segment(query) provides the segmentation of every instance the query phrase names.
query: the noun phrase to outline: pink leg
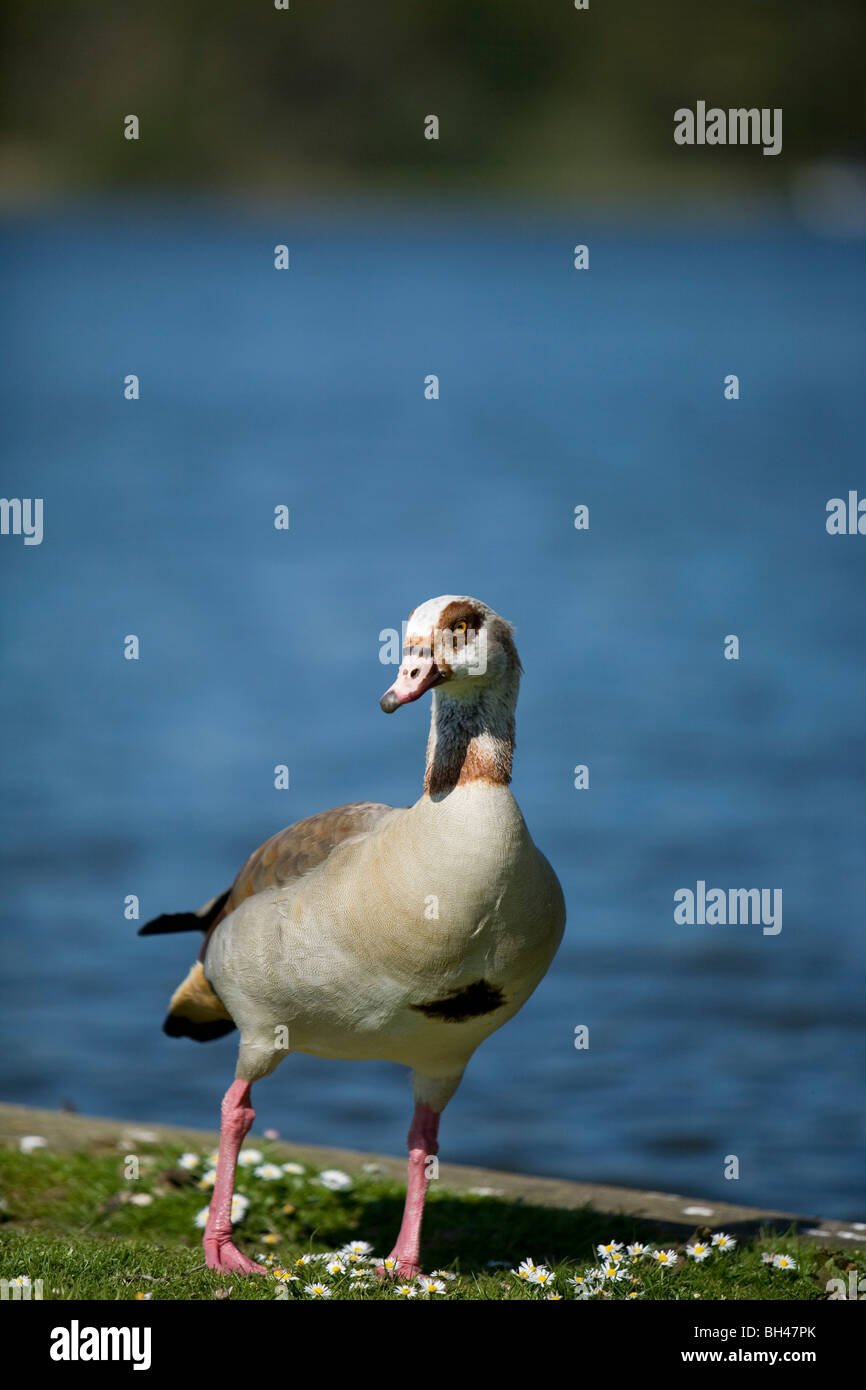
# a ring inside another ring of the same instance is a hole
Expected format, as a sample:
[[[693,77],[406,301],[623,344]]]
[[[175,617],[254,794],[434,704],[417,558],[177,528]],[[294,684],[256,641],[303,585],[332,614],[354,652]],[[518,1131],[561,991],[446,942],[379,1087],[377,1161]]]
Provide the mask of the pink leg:
[[[256,1114],[250,1105],[250,1083],[237,1079],[228,1090],[222,1102],[219,1154],[216,1179],[203,1241],[207,1266],[214,1270],[244,1274],[265,1272],[262,1266],[249,1259],[239,1251],[232,1241],[231,1208],[237,1159],[243,1140],[251,1127]]]
[[[407,1193],[402,1223],[391,1257],[397,1260],[397,1270],[403,1277],[414,1278],[419,1272],[418,1260],[421,1228],[425,1198],[428,1185],[427,1158],[438,1154],[438,1136],[439,1113],[422,1103],[416,1105],[408,1138],[409,1152]]]

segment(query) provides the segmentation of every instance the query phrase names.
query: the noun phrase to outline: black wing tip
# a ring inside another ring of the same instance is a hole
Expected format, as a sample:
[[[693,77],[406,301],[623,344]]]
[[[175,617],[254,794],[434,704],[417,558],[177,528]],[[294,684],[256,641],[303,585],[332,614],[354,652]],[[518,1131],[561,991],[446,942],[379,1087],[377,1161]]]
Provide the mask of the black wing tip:
[[[217,1039],[235,1030],[236,1026],[232,1021],[223,1019],[201,1022],[196,1022],[177,1015],[167,1014],[163,1024],[163,1032],[169,1037],[187,1037],[202,1043]]]
[[[205,933],[222,911],[231,893],[231,889],[227,889],[205,908],[192,912],[163,914],[145,923],[138,931],[138,936],[145,936],[198,930]]]
[[[188,911],[187,913],[163,914],[156,918],[152,919],[139,928],[137,935],[144,936],[182,932],[203,929],[203,919]]]

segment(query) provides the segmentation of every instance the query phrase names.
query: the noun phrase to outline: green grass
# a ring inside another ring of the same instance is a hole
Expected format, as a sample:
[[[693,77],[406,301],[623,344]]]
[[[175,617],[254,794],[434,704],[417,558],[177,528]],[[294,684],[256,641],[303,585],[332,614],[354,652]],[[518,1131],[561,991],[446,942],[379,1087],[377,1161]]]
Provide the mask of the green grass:
[[[195,1217],[210,1197],[198,1184],[207,1163],[190,1173],[177,1167],[180,1150],[156,1145],[140,1156],[140,1176],[134,1181],[124,1177],[124,1155],[96,1147],[92,1152],[0,1150],[0,1277],[42,1279],[44,1299],[134,1299],[148,1293],[153,1299],[198,1300],[229,1296],[234,1299],[308,1298],[303,1286],[314,1279],[329,1284],[334,1298],[395,1299],[395,1285],[370,1271],[366,1289],[352,1288],[348,1275],[329,1276],[321,1262],[295,1269],[295,1261],[303,1254],[333,1252],[353,1240],[368,1241],[378,1257],[388,1254],[400,1222],[404,1188],[379,1173],[353,1174],[351,1188],[333,1193],[315,1181],[315,1170],[269,1182],[240,1167],[235,1189],[251,1200],[245,1219],[235,1227],[238,1246],[253,1257],[260,1253],[300,1276],[299,1282],[281,1285],[271,1272],[266,1279],[217,1274],[205,1269]],[[445,1283],[449,1299],[544,1300],[548,1292],[575,1297],[567,1279],[598,1264],[595,1245],[610,1240],[645,1243],[686,1254],[683,1237],[659,1225],[585,1209],[561,1210],[450,1191],[433,1182],[430,1190],[421,1251],[424,1270],[445,1269],[458,1277]],[[738,1246],[728,1254],[715,1252],[702,1265],[688,1259],[666,1272],[644,1257],[629,1264],[634,1277],[606,1285],[600,1299],[625,1299],[634,1288],[646,1299],[824,1299],[827,1279],[845,1275],[853,1267],[866,1274],[864,1253],[832,1252],[782,1232],[747,1235],[735,1230]],[[510,1272],[528,1255],[554,1272],[547,1288],[524,1283]],[[799,1267],[791,1273],[762,1263],[764,1251],[793,1255]],[[283,1154],[266,1141],[252,1141],[267,1161],[282,1162]],[[129,1200],[137,1194],[153,1198],[146,1206]]]

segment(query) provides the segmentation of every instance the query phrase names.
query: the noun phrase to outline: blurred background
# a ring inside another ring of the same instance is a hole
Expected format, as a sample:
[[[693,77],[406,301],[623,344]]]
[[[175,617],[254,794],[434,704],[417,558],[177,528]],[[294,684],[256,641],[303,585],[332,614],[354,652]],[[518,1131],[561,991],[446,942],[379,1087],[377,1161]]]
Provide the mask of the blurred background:
[[[189,936],[138,941],[123,899],[138,894],[142,917],[194,907],[226,887],[248,853],[284,823],[355,798],[407,804],[421,791],[428,702],[385,720],[376,704],[394,671],[378,662],[379,633],[440,592],[475,594],[515,623],[523,666],[514,793],[565,888],[570,924],[553,969],[525,1010],[477,1053],[443,1124],[448,1159],[864,1220],[864,703],[865,538],[827,536],[826,501],[866,487],[863,322],[866,293],[862,6],[854,3],[591,4],[442,0],[435,6],[293,0],[289,12],[217,0],[127,5],[76,2],[6,10],[0,106],[4,497],[44,497],[44,543],[0,537],[4,600],[0,783],[4,809],[0,1099],[99,1114],[214,1126],[234,1064],[236,1035],[201,1048],[160,1034],[167,1000],[198,948]],[[258,1124],[300,1141],[401,1153],[409,1115],[408,1076],[397,1067],[291,1057],[257,1094]],[[672,113],[696,104],[783,108],[784,149],[676,147]],[[784,930],[675,925],[672,894],[701,878],[711,886],[782,888]],[[722,659],[725,634],[741,637],[740,662]],[[273,790],[274,764],[289,764],[290,790]],[[722,1177],[727,1154],[741,1159],[737,1188]],[[290,246],[291,271],[274,271],[276,244]],[[575,244],[590,246],[590,270],[573,269]],[[575,764],[590,766],[590,790],[573,789]],[[291,530],[274,531],[273,508],[290,507]],[[128,633],[142,642],[139,662],[122,659]],[[140,400],[123,399],[126,374],[140,376]],[[740,376],[740,400],[723,399],[726,374]],[[590,530],[573,529],[577,504],[590,506]],[[576,1025],[589,1025],[590,1050],[573,1049]],[[429,113],[442,122],[438,143],[422,136]],[[142,123],[138,142],[122,137],[128,113]],[[424,399],[427,374],[440,376],[440,400]]]

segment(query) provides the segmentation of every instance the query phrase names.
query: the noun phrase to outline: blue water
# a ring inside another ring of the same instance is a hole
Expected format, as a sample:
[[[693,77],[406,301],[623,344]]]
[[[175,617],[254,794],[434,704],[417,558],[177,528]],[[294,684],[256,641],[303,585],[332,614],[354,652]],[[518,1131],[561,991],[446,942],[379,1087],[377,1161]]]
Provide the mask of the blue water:
[[[864,1217],[864,942],[866,537],[828,537],[826,499],[865,485],[862,328],[866,283],[863,247],[819,241],[785,224],[737,234],[452,212],[413,220],[400,211],[230,216],[217,207],[79,208],[2,223],[4,495],[45,498],[43,545],[0,537],[5,614],[2,691],[3,893],[2,1098],[145,1120],[213,1125],[235,1062],[233,1037],[201,1048],[160,1034],[166,1000],[192,959],[192,937],[138,941],[122,901],[138,893],[143,917],[197,905],[225,887],[248,852],[281,825],[330,805],[366,798],[407,804],[421,789],[428,702],[385,719],[376,701],[394,674],[378,662],[379,632],[443,591],[479,595],[515,623],[524,668],[514,789],[532,831],[560,874],[570,914],[565,941],[549,975],[522,1013],[479,1050],[443,1123],[443,1154],[453,1160],[759,1203],[849,1219]],[[259,1123],[295,1140],[400,1152],[409,1116],[407,1077],[401,1068],[294,1057],[256,1091]],[[701,878],[711,886],[782,888],[783,930],[675,925],[672,894]],[[571,246],[590,242],[591,271],[572,270]],[[291,271],[272,269],[274,243],[291,245]],[[290,765],[290,791],[273,790],[274,764]],[[277,503],[292,509],[288,534],[270,525]],[[722,378],[738,373],[742,399],[723,400]],[[125,402],[122,379],[138,373],[142,399]],[[122,660],[127,633],[141,638],[140,662]],[[740,636],[740,661],[722,659],[727,633]],[[590,765],[590,790],[573,789],[575,764]],[[577,503],[591,506],[589,532],[572,526]],[[423,380],[440,375],[440,401],[424,400]],[[722,1177],[727,1154],[739,1156],[739,1182]],[[589,1051],[572,1046],[577,1024],[590,1027]]]

